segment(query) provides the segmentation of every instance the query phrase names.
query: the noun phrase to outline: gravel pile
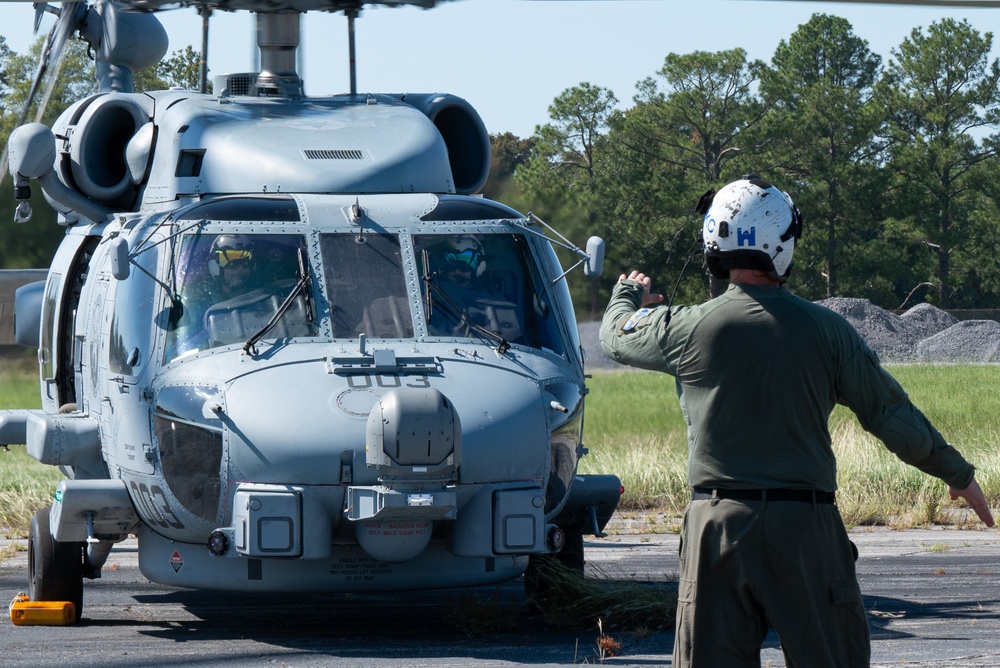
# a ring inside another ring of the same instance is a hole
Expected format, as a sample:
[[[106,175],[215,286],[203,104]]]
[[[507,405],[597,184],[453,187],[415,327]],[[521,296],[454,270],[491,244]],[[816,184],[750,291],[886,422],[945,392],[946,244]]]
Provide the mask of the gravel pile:
[[[1000,362],[1000,323],[992,320],[974,320],[960,322],[933,336],[921,340],[916,347],[917,361],[926,362],[984,363],[996,364]]]
[[[848,298],[832,298],[816,302],[842,315],[853,325],[883,362],[894,363],[991,363],[1000,364],[1000,323],[990,320],[959,321],[951,315],[927,303],[919,304],[901,315],[897,315],[874,305],[868,300]],[[588,369],[624,368],[603,354],[599,341],[599,322],[580,323],[581,341],[589,357]]]

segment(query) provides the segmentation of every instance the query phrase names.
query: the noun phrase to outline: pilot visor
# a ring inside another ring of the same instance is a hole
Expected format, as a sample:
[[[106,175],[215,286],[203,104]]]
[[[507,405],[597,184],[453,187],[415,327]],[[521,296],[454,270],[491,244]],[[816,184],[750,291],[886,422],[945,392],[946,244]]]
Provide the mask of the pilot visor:
[[[222,249],[215,252],[219,266],[224,268],[232,262],[249,261],[252,257],[252,253],[250,250],[232,249]]]
[[[484,259],[482,252],[474,249],[466,249],[460,252],[452,252],[446,253],[445,258],[446,262],[450,265],[458,269],[465,271],[476,271]]]

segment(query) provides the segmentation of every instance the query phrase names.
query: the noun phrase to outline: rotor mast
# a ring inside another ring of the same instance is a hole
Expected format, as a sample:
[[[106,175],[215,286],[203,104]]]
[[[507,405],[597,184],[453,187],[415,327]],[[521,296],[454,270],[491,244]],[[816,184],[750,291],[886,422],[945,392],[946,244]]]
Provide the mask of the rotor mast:
[[[199,92],[205,95],[208,91],[208,54],[209,20],[213,10],[207,6],[202,6],[199,11],[202,18],[202,44],[199,67]]]
[[[257,78],[256,86],[260,94],[287,97],[301,96],[303,89],[302,82],[296,70],[296,54],[300,41],[300,12],[289,12],[287,13],[257,13],[257,42],[260,52],[260,72]]]
[[[257,78],[256,86],[260,95],[293,97],[303,95],[303,83],[296,70],[296,54],[301,42],[301,14],[297,12],[257,12],[257,43],[260,54],[260,71]],[[355,96],[357,89],[355,22],[360,12],[353,8],[344,9],[348,24],[348,43],[350,94]]]

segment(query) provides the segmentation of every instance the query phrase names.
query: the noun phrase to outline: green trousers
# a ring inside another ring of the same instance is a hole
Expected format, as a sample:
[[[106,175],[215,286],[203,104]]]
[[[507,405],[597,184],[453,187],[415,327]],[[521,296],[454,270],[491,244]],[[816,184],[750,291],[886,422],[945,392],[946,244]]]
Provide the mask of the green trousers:
[[[760,668],[760,649],[770,626],[778,632],[787,665],[791,668],[867,668],[870,664],[870,636],[855,569],[853,549],[836,505],[794,501],[747,502],[723,499],[693,500],[686,511],[681,535],[679,596],[673,668]]]

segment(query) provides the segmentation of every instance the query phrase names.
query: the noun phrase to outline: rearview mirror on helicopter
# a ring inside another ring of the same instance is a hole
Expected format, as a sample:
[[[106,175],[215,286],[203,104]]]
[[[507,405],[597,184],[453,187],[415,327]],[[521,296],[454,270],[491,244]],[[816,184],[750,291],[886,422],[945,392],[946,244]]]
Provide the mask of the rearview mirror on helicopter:
[[[583,535],[600,534],[618,504],[622,486],[615,475],[580,475],[585,388],[583,355],[570,298],[553,244],[574,252],[588,276],[600,274],[604,242],[594,237],[582,251],[536,219],[475,195],[487,179],[490,137],[470,103],[449,94],[367,94],[351,93],[323,98],[305,97],[294,65],[301,12],[344,10],[352,27],[360,3],[334,0],[198,2],[199,7],[256,10],[262,71],[216,77],[214,94],[185,91],[131,92],[132,71],[156,62],[166,51],[165,35],[151,10],[170,3],[155,1],[63,3],[38,78],[75,32],[93,46],[101,91],[75,103],[50,127],[25,123],[10,136],[10,165],[21,219],[28,217],[33,180],[67,231],[46,279],[17,298],[17,319],[39,327],[19,331],[19,343],[39,346],[42,410],[0,411],[0,443],[24,443],[33,458],[65,471],[53,504],[33,517],[30,540],[31,600],[71,600],[82,611],[83,579],[98,577],[115,542],[137,535],[141,571],[152,581],[185,587],[251,591],[375,591],[487,584],[519,577],[532,560],[556,557],[582,569]]]

